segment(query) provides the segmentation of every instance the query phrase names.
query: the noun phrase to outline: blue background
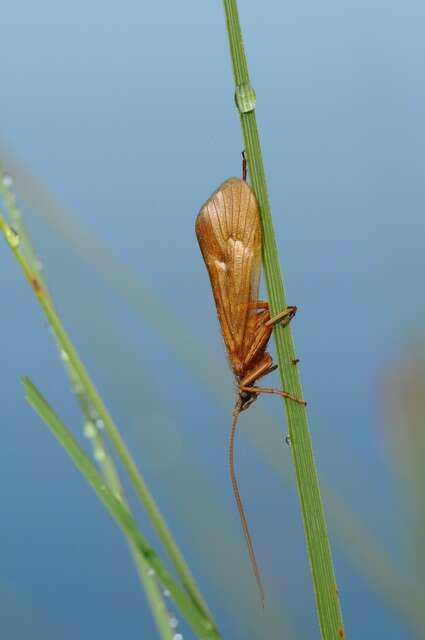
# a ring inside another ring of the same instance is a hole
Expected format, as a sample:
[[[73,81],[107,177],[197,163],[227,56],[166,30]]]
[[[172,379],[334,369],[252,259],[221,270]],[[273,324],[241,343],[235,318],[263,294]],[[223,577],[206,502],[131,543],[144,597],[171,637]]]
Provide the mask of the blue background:
[[[3,83],[0,110],[0,160],[15,179],[17,194],[62,318],[136,458],[210,605],[224,638],[319,638],[298,504],[279,400],[262,397],[241,420],[237,447],[238,476],[267,592],[267,608],[261,612],[230,489],[225,459],[234,387],[222,346],[209,285],[194,234],[194,219],[200,206],[224,178],[240,174],[241,138],[221,3],[58,2],[12,2],[3,9],[0,45]],[[425,113],[423,2],[281,2],[239,3],[275,222],[289,301],[300,306],[294,329],[333,548],[348,638],[425,638],[421,593],[425,586],[412,540],[421,537],[408,506],[411,489],[408,426],[399,416],[401,374],[409,365],[409,354],[422,358],[424,311],[424,173]],[[44,319],[5,245],[0,249],[1,332],[0,563],[0,630],[11,639],[157,637],[122,535],[42,423],[26,404],[17,377],[27,373],[83,441],[80,416]],[[410,587],[420,605],[408,614],[402,604]],[[158,545],[142,512],[140,525]],[[184,638],[193,637],[181,621]]]

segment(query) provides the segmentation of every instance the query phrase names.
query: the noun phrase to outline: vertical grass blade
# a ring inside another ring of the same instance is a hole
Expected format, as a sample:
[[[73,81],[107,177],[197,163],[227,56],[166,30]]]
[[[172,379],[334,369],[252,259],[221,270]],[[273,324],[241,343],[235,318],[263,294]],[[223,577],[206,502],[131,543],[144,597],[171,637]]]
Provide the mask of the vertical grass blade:
[[[285,398],[285,407],[302,513],[308,553],[311,569],[320,629],[323,640],[340,639],[345,637],[343,622],[332,558],[308,423],[306,407]],[[255,112],[255,91],[251,87],[240,25],[236,0],[224,0],[224,8],[235,83],[235,100],[239,111],[251,182],[259,204],[263,233],[263,261],[270,306],[272,315],[276,314],[287,306],[273,224]],[[274,330],[278,364],[283,388],[296,397],[303,397],[301,382],[298,368],[295,363],[296,357],[294,342],[290,325],[284,327],[277,325]]]

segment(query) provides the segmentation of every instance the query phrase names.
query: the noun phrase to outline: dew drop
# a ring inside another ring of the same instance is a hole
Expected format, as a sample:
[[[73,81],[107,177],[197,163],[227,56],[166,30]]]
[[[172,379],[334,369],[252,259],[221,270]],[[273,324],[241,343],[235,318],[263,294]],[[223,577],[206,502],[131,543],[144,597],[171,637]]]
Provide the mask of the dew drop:
[[[173,635],[173,640],[183,640],[183,635],[179,633],[177,633]]]
[[[164,589],[163,593],[164,597],[169,597],[171,596],[171,592],[167,589]]]
[[[60,355],[61,359],[65,362],[69,361],[69,357],[66,351],[62,349],[60,353]]]
[[[19,236],[17,232],[10,226],[6,226],[6,238],[9,244],[12,248],[17,248],[19,245]]]
[[[96,448],[93,455],[94,455],[94,459],[97,461],[103,461],[105,458],[105,454],[104,450],[100,448]]]
[[[175,616],[171,616],[169,619],[169,626],[173,629],[175,629],[178,625],[179,623],[176,617]]]
[[[150,567],[147,572],[147,574],[149,577],[153,577],[155,574],[155,570],[151,567]]]
[[[92,422],[88,421],[86,421],[84,425],[84,435],[89,439],[90,439],[94,438],[96,434],[96,430]]]
[[[9,189],[12,187],[13,183],[13,181],[10,175],[6,174],[4,174],[2,179],[3,185],[5,188]]]
[[[95,423],[98,430],[103,430],[105,425],[104,424],[103,420],[99,419],[96,419]]]

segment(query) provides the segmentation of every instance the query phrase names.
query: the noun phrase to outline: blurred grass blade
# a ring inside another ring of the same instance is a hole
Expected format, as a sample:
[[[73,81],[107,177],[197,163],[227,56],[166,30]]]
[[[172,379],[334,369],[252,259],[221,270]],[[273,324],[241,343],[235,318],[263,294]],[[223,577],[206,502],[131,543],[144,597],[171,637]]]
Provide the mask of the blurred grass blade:
[[[171,333],[169,320],[173,314],[161,299],[152,299],[138,277],[133,274],[89,228],[82,229],[79,222],[70,218],[62,206],[49,191],[0,146],[0,154],[13,174],[13,186],[29,208],[28,213],[38,214],[48,224],[52,233],[77,252],[77,257],[88,263],[97,274],[108,282],[108,287],[113,293],[132,305],[139,317],[145,320],[144,309],[148,309],[148,319],[155,330],[175,354],[193,370],[196,365],[199,369],[198,377],[208,376],[209,369],[199,367],[201,344],[196,343],[183,324],[173,318]],[[189,527],[188,500],[190,501],[190,513],[199,513],[199,518],[193,518],[193,527],[200,517],[220,524],[220,528],[208,529],[208,535],[196,536],[192,539],[192,549],[196,552],[198,561],[213,584],[238,584],[238,589],[219,590],[221,604],[230,616],[239,605],[241,597],[247,604],[246,614],[234,621],[242,634],[253,633],[261,634],[264,623],[256,614],[258,602],[257,594],[250,589],[250,581],[242,579],[242,584],[237,579],[245,567],[245,560],[240,548],[240,539],[232,524],[233,520],[216,493],[216,487],[209,484],[203,469],[199,466],[199,471],[196,475],[199,491],[194,491],[191,483],[186,482],[185,475],[181,473],[173,481],[173,502],[175,513],[187,513],[182,524]],[[130,379],[139,380],[147,395],[153,400],[159,390],[152,383],[152,377],[146,375],[133,349],[123,349],[122,336],[116,335],[109,314],[102,314],[103,322],[108,324],[108,346],[117,345],[117,351],[113,357],[124,366],[131,369]],[[278,636],[290,639],[295,638],[296,634],[289,621],[290,615],[279,600],[269,591],[267,614],[270,630]],[[207,383],[224,404],[229,390],[218,373],[218,365],[212,364],[213,354],[207,352],[203,357],[211,363],[211,376]],[[149,449],[155,457],[159,450],[151,451],[152,433],[145,428],[145,437],[139,427],[134,434],[149,459]],[[173,437],[175,421],[161,398],[155,405],[156,416],[164,422],[173,424],[173,433],[168,433],[169,438]],[[192,469],[198,454],[191,449],[191,443],[187,440],[185,447]],[[104,367],[108,367],[111,354],[102,349],[97,353]],[[228,560],[224,565],[221,561],[221,549],[227,549]],[[70,364],[61,350],[61,359],[66,368]],[[77,397],[80,403],[82,387],[79,383]],[[210,547],[209,555],[205,555],[205,542]],[[78,303],[78,297],[73,296],[71,304]],[[21,222],[17,225],[14,217],[14,223],[19,230]],[[115,385],[111,392],[118,390]],[[168,332],[170,340],[165,340]],[[55,276],[53,271],[47,275]]]
[[[19,250],[19,237],[0,215],[0,229],[32,288],[44,313],[58,340],[65,356],[69,360],[94,408],[104,424],[105,429],[134,487],[139,498],[146,510],[150,519],[165,547],[187,592],[198,609],[207,619],[211,616],[192,575],[160,512],[119,432],[67,334],[49,298],[45,293],[41,283],[26,259]]]
[[[204,618],[190,598],[177,584],[167,571],[159,557],[140,532],[133,517],[122,500],[116,497],[71,433],[34,385],[29,378],[25,377],[21,379],[25,389],[26,398],[33,408],[48,426],[64,448],[82,474],[92,487],[104,505],[120,527],[129,537],[135,546],[143,556],[153,576],[157,577],[164,588],[168,589],[176,604],[188,622],[201,638],[217,639],[219,636],[209,619]]]
[[[92,445],[94,458],[97,462],[103,476],[116,497],[125,497],[120,481],[118,472],[105,444],[103,435],[97,427],[96,413],[75,370],[69,360],[63,354],[58,338],[53,333],[57,350],[78,402],[84,422],[84,433]],[[127,536],[127,540],[134,563],[140,580],[144,588],[147,599],[160,636],[161,640],[173,640],[174,632],[169,623],[170,617],[161,591],[156,581],[148,575],[148,567],[143,556]],[[18,234],[20,250],[41,282],[46,296],[53,307],[52,300],[45,281],[41,272],[41,265],[22,218],[21,212],[17,206],[15,195],[12,189],[12,182],[10,177],[0,172],[0,190],[6,210],[14,227]]]

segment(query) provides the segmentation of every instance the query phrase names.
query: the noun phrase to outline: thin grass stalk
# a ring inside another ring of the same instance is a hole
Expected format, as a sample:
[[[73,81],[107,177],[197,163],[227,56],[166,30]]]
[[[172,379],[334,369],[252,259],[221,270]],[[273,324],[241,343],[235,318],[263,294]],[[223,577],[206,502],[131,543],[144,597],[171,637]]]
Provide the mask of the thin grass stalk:
[[[170,615],[167,609],[163,595],[163,591],[156,579],[149,575],[150,566],[143,555],[139,551],[133,540],[126,534],[125,534],[128,545],[140,580],[144,588],[147,600],[161,640],[173,640],[174,635],[174,631],[170,625]],[[103,477],[113,493],[117,498],[121,497],[130,514],[133,515],[127,503],[123,497],[123,491],[116,468],[107,450],[101,434],[96,426],[94,422],[86,422],[85,427],[86,434],[92,442],[94,456],[98,463]]]
[[[306,407],[285,398],[284,403],[300,501],[320,628],[323,640],[340,639],[345,637],[343,622],[325,517],[314,459]],[[263,263],[272,317],[286,307],[287,303],[280,266],[278,250],[274,232],[261,149],[255,114],[255,92],[251,87],[239,20],[237,0],[224,0],[224,8],[236,90],[235,97],[240,117],[251,182],[259,204],[263,233]],[[284,327],[277,325],[273,330],[282,385],[286,391],[299,398],[303,397],[301,382],[296,360],[294,341],[290,325]]]
[[[124,495],[118,472],[108,450],[102,433],[99,429],[99,420],[93,420],[93,410],[88,399],[84,393],[78,378],[68,361],[64,359],[64,366],[79,404],[84,420],[84,434],[91,443],[94,458],[106,483],[111,489],[116,497],[124,502],[130,514],[133,515]],[[173,640],[174,632],[170,625],[170,615],[167,609],[161,588],[157,581],[149,575],[149,566],[144,557],[139,551],[130,537],[126,534],[127,543],[140,580],[143,586],[149,606],[161,640]]]
[[[108,451],[102,434],[97,427],[99,422],[95,417],[94,409],[85,393],[77,374],[63,351],[57,338],[54,336],[56,346],[76,397],[84,420],[84,433],[91,443],[94,457],[106,482],[118,498],[125,499],[118,472]],[[156,581],[148,575],[149,566],[130,538],[126,536],[127,542],[140,580],[143,586],[151,612],[157,626],[161,640],[172,640],[174,633],[169,623],[170,618],[160,589]],[[38,258],[24,223],[13,192],[11,178],[0,171],[0,194],[3,198],[5,208],[15,229],[18,233],[20,249],[27,260],[30,266],[37,275],[52,305],[52,300],[41,270],[41,264]],[[125,503],[130,512],[129,503]]]
[[[109,453],[102,433],[99,429],[99,420],[95,420],[93,410],[89,400],[85,394],[77,375],[67,359],[62,356],[62,360],[66,371],[79,404],[84,420],[84,434],[91,443],[94,458],[105,481],[117,498],[123,501],[131,515],[133,515],[127,501],[125,500],[124,493],[116,467]],[[140,580],[143,586],[150,609],[158,630],[160,640],[173,640],[174,633],[169,623],[170,617],[158,582],[149,575],[149,565],[129,536],[125,534],[128,546]],[[57,343],[58,350],[61,352],[59,343]]]
[[[0,215],[0,230],[3,234],[22,270],[26,278],[30,284],[47,319],[65,354],[77,375],[92,405],[103,422],[106,431],[135,489],[137,494],[175,567],[184,587],[201,615],[212,622],[211,616],[192,575],[160,512],[119,432],[69,338],[56,312],[37,275],[32,269],[28,261],[19,250],[19,236],[11,226]]]
[[[157,578],[165,589],[169,590],[171,596],[184,617],[201,640],[219,640],[220,636],[209,619],[202,615],[193,601],[183,588],[179,585],[169,573],[157,554],[139,530],[133,517],[123,500],[117,497],[104,480],[94,465],[66,426],[58,416],[29,378],[23,376],[22,381],[27,399],[30,404],[48,426],[65,449],[79,470],[94,490],[106,508],[143,557],[150,568],[151,576]]]

